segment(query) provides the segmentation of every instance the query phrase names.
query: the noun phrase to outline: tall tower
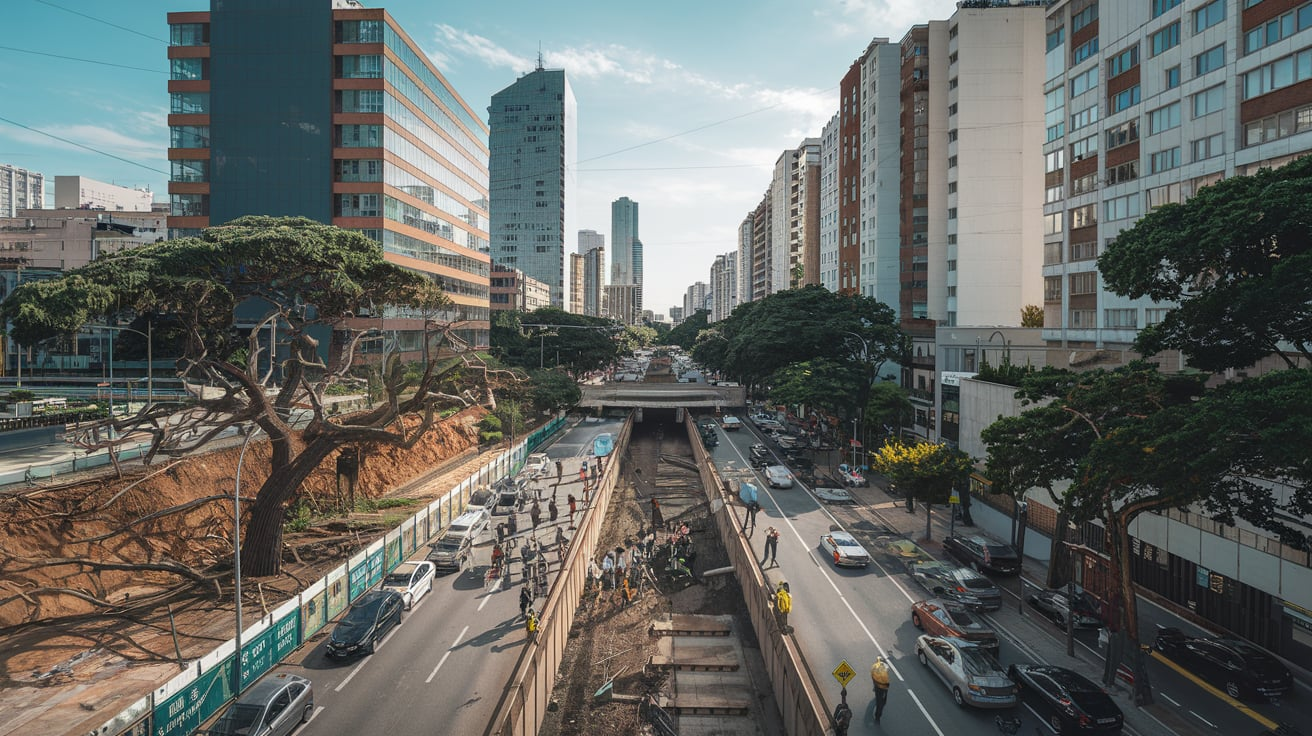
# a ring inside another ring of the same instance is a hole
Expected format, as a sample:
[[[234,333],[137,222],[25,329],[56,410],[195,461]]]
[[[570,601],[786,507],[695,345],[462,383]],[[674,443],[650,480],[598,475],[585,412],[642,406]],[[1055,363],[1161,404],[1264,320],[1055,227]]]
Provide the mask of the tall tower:
[[[576,102],[564,70],[545,70],[540,66],[492,96],[489,108],[490,243],[492,260],[518,269],[551,287],[551,306],[565,309],[565,243],[572,226],[576,184],[574,169],[568,163],[576,154],[577,126]]]
[[[612,202],[612,259],[610,283],[614,285],[632,285],[637,287],[634,297],[634,307],[640,314],[642,306],[642,244],[639,238],[639,204],[626,197],[622,197]]]

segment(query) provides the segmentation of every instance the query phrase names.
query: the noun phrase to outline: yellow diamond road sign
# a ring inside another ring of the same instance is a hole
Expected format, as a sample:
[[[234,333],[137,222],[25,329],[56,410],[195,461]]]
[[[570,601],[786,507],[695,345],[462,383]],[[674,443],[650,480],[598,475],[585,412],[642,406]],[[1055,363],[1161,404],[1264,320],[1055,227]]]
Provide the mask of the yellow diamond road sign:
[[[844,689],[856,675],[855,671],[844,659],[832,673],[832,674]]]

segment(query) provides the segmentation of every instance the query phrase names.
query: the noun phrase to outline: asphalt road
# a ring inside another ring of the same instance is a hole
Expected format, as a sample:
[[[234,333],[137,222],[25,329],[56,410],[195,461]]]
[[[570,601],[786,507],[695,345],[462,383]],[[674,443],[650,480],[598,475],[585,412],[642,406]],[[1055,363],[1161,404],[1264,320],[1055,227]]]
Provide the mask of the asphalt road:
[[[489,562],[491,533],[483,533],[473,569],[436,578],[432,593],[424,596],[382,642],[373,655],[336,661],[326,655],[326,643],[332,624],[315,636],[298,654],[274,670],[306,676],[314,683],[316,713],[297,736],[334,736],[338,734],[385,734],[389,736],[428,736],[434,733],[478,734],[484,731],[522,650],[525,637],[522,620],[518,619],[518,587],[488,592],[483,588],[483,575]],[[580,460],[591,455],[592,441],[599,432],[619,432],[618,420],[589,420],[567,431],[546,450],[551,460],[564,460],[566,479],[577,474]],[[554,532],[540,529],[539,536],[549,543]],[[514,583],[519,581],[518,564],[512,568]],[[525,513],[520,529],[529,527]]]

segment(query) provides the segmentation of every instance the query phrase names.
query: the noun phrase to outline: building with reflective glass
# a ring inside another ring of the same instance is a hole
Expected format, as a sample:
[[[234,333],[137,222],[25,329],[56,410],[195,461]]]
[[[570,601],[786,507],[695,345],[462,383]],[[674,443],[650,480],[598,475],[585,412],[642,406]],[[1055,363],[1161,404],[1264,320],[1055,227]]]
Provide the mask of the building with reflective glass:
[[[366,8],[352,0],[223,0],[207,12],[170,13],[170,230],[175,237],[246,215],[302,216],[362,232],[383,244],[388,260],[427,275],[444,288],[454,306],[435,320],[456,323],[461,338],[476,346],[488,345],[489,299],[487,127],[386,10]],[[386,314],[367,320],[393,334],[392,350],[418,351],[423,321],[418,315]]]
[[[577,105],[564,70],[549,70],[539,67],[493,95],[489,109],[490,235],[492,260],[519,270],[551,287],[551,306],[565,309],[565,246],[567,233],[573,232],[576,179],[571,159],[577,155]]]

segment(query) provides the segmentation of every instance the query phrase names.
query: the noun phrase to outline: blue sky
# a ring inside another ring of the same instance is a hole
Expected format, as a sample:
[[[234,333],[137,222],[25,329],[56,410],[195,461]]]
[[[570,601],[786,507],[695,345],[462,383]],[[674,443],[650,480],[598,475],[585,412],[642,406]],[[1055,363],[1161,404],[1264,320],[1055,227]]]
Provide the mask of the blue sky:
[[[640,202],[640,231],[645,249],[645,307],[666,314],[694,281],[707,281],[714,256],[735,249],[737,226],[763,195],[779,152],[818,132],[837,107],[837,82],[874,36],[899,40],[912,24],[949,17],[955,8],[953,0],[705,0],[639,4],[577,0],[566,3],[508,0],[479,3],[424,0],[364,0],[367,7],[384,7],[428,53],[458,92],[484,120],[489,97],[533,67],[540,44],[548,68],[566,68],[578,102],[579,126],[577,226],[609,234],[610,202],[623,195]],[[157,201],[167,200],[167,12],[209,9],[206,0],[0,0],[0,27],[6,29],[0,59],[0,161],[45,173],[52,204],[54,175],[78,175],[153,190]],[[102,152],[95,153],[18,126],[26,126]]]

